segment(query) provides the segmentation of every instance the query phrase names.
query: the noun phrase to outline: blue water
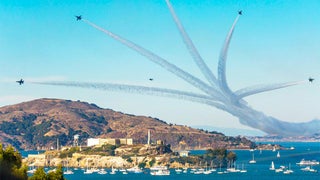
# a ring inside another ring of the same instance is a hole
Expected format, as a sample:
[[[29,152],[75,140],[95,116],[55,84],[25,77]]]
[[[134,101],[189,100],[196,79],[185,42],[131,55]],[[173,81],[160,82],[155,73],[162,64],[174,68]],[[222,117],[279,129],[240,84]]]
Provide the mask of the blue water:
[[[234,150],[238,156],[235,166],[241,170],[243,166],[247,171],[247,173],[237,173],[217,174],[217,172],[208,175],[200,174],[191,174],[189,169],[187,174],[182,173],[177,175],[173,169],[170,170],[171,172],[169,176],[151,176],[149,170],[145,170],[144,174],[134,174],[130,173],[126,175],[121,174],[121,171],[114,175],[109,174],[111,170],[107,168],[108,174],[104,175],[101,175],[96,173],[85,175],[81,169],[75,170],[73,175],[63,175],[69,180],[87,180],[93,179],[97,180],[108,179],[179,179],[260,179],[309,179],[315,179],[320,180],[320,165],[312,167],[318,171],[316,173],[310,172],[305,172],[301,170],[301,166],[296,165],[296,163],[303,159],[308,160],[315,160],[320,161],[320,142],[308,143],[279,142],[282,146],[287,147],[295,146],[295,150],[280,150],[280,158],[276,157],[278,151],[273,152],[270,150],[264,150],[260,151],[258,150],[251,152],[247,150]],[[294,172],[291,174],[284,174],[281,172],[277,173],[269,170],[272,160],[275,164],[275,168],[279,168],[281,164],[288,167],[289,165]],[[253,153],[257,164],[251,164],[247,163],[252,159],[252,153]],[[192,154],[201,154],[206,151],[191,151]],[[223,172],[226,169],[222,169]],[[217,171],[219,171],[218,167]]]

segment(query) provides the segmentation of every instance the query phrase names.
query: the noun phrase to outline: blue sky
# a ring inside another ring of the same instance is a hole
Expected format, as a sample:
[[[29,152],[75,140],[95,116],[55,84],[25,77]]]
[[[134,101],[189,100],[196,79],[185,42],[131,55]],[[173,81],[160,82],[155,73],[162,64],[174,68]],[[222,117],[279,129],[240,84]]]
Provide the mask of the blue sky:
[[[152,51],[176,65],[200,78],[204,79],[184,45],[164,0],[83,0],[79,1],[45,0],[0,0],[0,86],[1,90],[0,99],[1,106],[44,97],[87,101],[103,107],[132,114],[157,117],[171,123],[187,125],[203,125],[235,128],[247,128],[239,123],[237,118],[215,108],[200,104],[173,99],[115,92],[63,87],[44,86],[28,84],[28,80],[60,80],[92,82],[111,82],[170,88],[198,92],[195,88],[133,51],[86,24],[75,20],[74,15],[81,15],[87,19]],[[212,0],[171,0],[172,5],[198,50],[210,68],[217,75],[218,56],[226,35],[234,20],[239,9],[243,11],[234,33],[229,52],[227,64],[227,79],[232,90],[258,84],[278,83],[306,79],[311,76],[319,80],[320,58],[320,1],[316,0],[269,1],[251,0],[236,1]],[[320,117],[320,113],[318,109],[320,84],[318,80],[313,84],[305,84],[247,97],[246,99],[253,108],[285,121],[296,122],[308,121]],[[17,86],[14,81],[23,77],[27,83],[23,86]],[[155,78],[150,82],[148,78]]]

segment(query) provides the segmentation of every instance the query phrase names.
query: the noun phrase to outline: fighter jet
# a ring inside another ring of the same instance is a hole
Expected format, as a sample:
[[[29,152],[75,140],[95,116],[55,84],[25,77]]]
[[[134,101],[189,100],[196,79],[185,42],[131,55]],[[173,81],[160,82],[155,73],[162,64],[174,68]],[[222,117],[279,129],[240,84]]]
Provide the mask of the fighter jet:
[[[310,77],[309,79],[308,79],[311,84],[314,80],[315,79]]]
[[[23,79],[19,79],[21,80],[15,82],[19,83],[19,85],[20,85],[24,84],[24,80]]]
[[[82,16],[80,14],[79,16],[75,16],[77,21],[78,21],[82,19]]]
[[[242,15],[242,10],[239,10],[238,13],[240,15]]]

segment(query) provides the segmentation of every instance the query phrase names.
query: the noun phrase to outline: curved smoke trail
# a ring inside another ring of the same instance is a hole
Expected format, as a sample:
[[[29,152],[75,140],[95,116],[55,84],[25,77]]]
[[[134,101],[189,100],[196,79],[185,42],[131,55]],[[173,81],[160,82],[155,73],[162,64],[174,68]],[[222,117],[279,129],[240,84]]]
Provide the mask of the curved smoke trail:
[[[203,74],[212,86],[217,87],[218,87],[218,82],[216,78],[206,64],[198,52],[192,41],[186,32],[184,28],[174,10],[170,2],[170,0],[166,0],[167,5],[173,18],[176,25],[177,26],[182,38],[184,43],[187,47],[188,50],[199,68]]]
[[[199,79],[195,77],[174,65],[170,63],[164,59],[144,48],[113,33],[100,27],[93,23],[85,19],[82,19],[84,22],[102,32],[132,49],[144,56],[148,59],[174,74],[179,77],[183,79],[187,82],[211,96],[217,98],[222,99],[221,93],[206,84]]]
[[[147,95],[159,96],[168,97],[196,102],[213,106],[223,110],[227,110],[227,109],[224,105],[220,103],[215,99],[209,96],[194,93],[190,92],[175,90],[171,89],[151,87],[132,85],[117,84],[109,83],[100,83],[78,82],[60,82],[56,81],[54,82],[31,82],[29,83],[44,85],[63,86],[70,87],[91,88],[101,90],[110,91],[114,91],[118,92],[119,91],[123,92],[140,94]]]
[[[320,120],[316,120],[304,123],[295,123],[285,122],[269,116],[267,116],[261,112],[255,110],[248,106],[246,101],[241,98],[263,92],[300,84],[302,82],[295,82],[270,85],[263,85],[244,88],[233,93],[228,86],[226,78],[226,63],[228,50],[233,33],[241,12],[237,16],[227,36],[223,47],[220,53],[218,68],[218,78],[217,80],[204,62],[194,46],[176,15],[169,0],[166,0],[169,9],[178,28],[183,40],[194,60],[202,72],[206,77],[210,83],[210,85],[193,76],[174,65],[168,62],[164,59],[145,49],[94,24],[87,20],[83,19],[82,20],[89,25],[101,31],[116,40],[139,53],[160,66],[186,81],[190,84],[206,93],[206,95],[168,89],[139,86],[112,84],[85,83],[67,82],[49,82],[39,83],[37,84],[68,86],[106,90],[145,94],[168,97],[182,99],[209,105],[227,112],[239,118],[240,123],[263,131],[267,133],[288,136],[311,135],[316,133],[320,133]],[[218,88],[216,85],[218,80]]]
[[[306,82],[304,81],[296,81],[294,82],[290,82],[277,84],[265,85],[258,85],[251,87],[249,87],[242,89],[236,91],[235,94],[238,99],[240,99],[244,97],[260,93],[268,91],[274,90],[291,86],[298,85]]]
[[[223,91],[228,94],[232,94],[232,92],[229,87],[227,83],[226,76],[226,63],[228,50],[233,33],[236,25],[240,16],[240,14],[238,14],[227,36],[223,47],[221,50],[219,58],[218,67],[218,78],[220,86]]]

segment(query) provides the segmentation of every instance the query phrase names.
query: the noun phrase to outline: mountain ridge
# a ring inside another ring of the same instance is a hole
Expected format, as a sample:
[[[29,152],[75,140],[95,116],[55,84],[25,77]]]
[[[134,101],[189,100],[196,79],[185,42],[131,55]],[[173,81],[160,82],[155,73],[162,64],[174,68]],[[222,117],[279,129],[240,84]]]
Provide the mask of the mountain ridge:
[[[138,116],[101,108],[94,104],[85,102],[57,99],[43,98],[8,106],[0,107],[0,141],[6,144],[11,144],[20,149],[34,149],[39,148],[44,149],[48,149],[55,146],[57,138],[62,145],[71,145],[75,134],[80,134],[81,145],[84,145],[87,138],[133,138],[134,143],[147,143],[147,130],[151,131],[153,143],[157,140],[161,140],[177,149],[214,148],[218,147],[235,148],[250,148],[255,144],[243,137],[229,137],[217,132],[210,132],[193,128],[186,126],[169,124],[160,119],[143,116]]]

